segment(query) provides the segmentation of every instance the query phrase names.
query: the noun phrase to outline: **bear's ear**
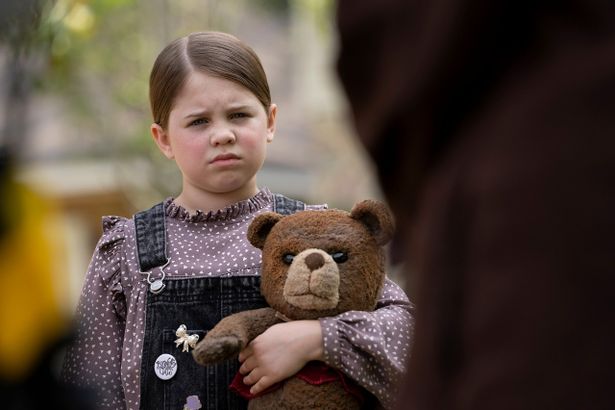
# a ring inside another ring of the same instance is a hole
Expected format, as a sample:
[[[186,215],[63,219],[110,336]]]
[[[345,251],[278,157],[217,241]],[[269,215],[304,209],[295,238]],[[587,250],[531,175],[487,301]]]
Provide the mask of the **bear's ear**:
[[[257,216],[256,216],[249,226],[247,234],[247,238],[252,245],[257,248],[262,249],[264,245],[266,238],[275,224],[285,216],[272,212],[265,212]]]
[[[350,212],[351,218],[363,223],[374,237],[378,245],[382,246],[386,244],[392,239],[395,227],[391,213],[387,206],[383,202],[372,200],[365,200],[355,204]]]

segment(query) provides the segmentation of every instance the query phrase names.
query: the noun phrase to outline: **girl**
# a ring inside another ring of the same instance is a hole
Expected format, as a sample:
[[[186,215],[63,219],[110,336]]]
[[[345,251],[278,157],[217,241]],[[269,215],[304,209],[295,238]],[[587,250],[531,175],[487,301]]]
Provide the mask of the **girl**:
[[[103,219],[104,230],[89,267],[77,311],[80,322],[76,343],[69,349],[64,365],[65,381],[99,388],[101,408],[154,409],[158,408],[217,409],[244,408],[246,402],[227,388],[238,367],[255,394],[297,372],[309,360],[320,360],[340,370],[360,384],[386,406],[394,396],[392,388],[402,372],[409,345],[411,325],[410,305],[403,291],[392,282],[387,280],[376,312],[361,312],[313,321],[296,321],[273,326],[242,351],[238,360],[211,367],[197,366],[189,348],[223,317],[235,312],[265,306],[259,291],[260,252],[247,242],[245,230],[256,214],[269,210],[285,213],[325,206],[310,206],[257,187],[256,174],[264,162],[267,144],[274,138],[277,108],[271,101],[267,80],[259,60],[253,50],[231,35],[214,32],[193,33],[169,44],[158,56],[150,76],[150,99],[154,120],[150,133],[164,156],[174,160],[182,173],[182,193],[130,219],[109,216]]]

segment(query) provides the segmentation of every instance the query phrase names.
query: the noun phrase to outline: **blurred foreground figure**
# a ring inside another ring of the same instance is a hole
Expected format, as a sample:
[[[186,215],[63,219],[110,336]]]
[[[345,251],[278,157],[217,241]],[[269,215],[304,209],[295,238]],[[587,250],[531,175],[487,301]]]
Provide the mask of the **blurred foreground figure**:
[[[406,257],[410,293],[417,306],[415,340],[399,407],[419,409],[615,409],[615,321],[615,2],[595,0],[548,2],[434,0],[430,1],[398,1],[340,0],[338,14],[341,43],[338,69],[351,105],[360,138],[378,167],[380,182],[399,222],[399,248]]]
[[[5,149],[0,146],[0,377],[0,408],[4,410],[56,409],[69,410],[93,410],[94,392],[70,388],[59,383],[59,366],[64,346],[67,342],[70,324],[66,314],[62,311],[59,292],[64,288],[65,276],[57,274],[53,267],[53,250],[58,248],[57,243],[60,233],[57,229],[52,231],[50,221],[55,217],[55,210],[51,203],[27,187],[13,179],[10,161]]]
[[[0,402],[0,409],[5,410],[92,410],[96,392],[64,386],[59,380],[59,367],[64,349],[73,330],[67,313],[63,309],[62,294],[67,288],[67,275],[54,267],[66,265],[57,251],[62,248],[62,229],[58,226],[58,211],[53,202],[18,180],[14,174],[23,149],[28,143],[28,105],[33,79],[30,55],[36,55],[35,40],[44,0],[1,0],[0,5]]]

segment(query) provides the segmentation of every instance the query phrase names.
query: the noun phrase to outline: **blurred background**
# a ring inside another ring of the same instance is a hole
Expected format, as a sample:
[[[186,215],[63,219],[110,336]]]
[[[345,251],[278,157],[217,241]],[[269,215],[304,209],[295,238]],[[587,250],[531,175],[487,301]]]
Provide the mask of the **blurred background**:
[[[368,197],[379,197],[370,164],[354,137],[334,68],[337,41],[333,18],[336,3],[332,0],[106,0],[4,1],[2,16],[12,15],[4,41],[0,45],[0,125],[4,131],[3,143],[14,160],[14,178],[53,202],[57,208],[57,240],[63,253],[55,258],[69,283],[62,281],[63,300],[71,310],[80,291],[82,277],[101,230],[101,216],[112,214],[127,216],[162,199],[179,193],[180,177],[174,165],[159,153],[149,134],[151,119],[148,97],[148,76],[156,55],[169,41],[193,31],[220,30],[236,35],[253,47],[261,59],[269,78],[273,99],[279,108],[277,134],[259,178],[259,185],[311,203],[325,202],[334,207],[349,209],[356,200]]]
[[[327,203],[332,207],[348,209],[359,199],[380,197],[369,161],[354,136],[347,107],[334,70],[337,47],[334,0],[1,0],[0,5],[0,168],[1,172],[0,199],[0,283],[13,297],[3,295],[0,312],[0,380],[17,380],[36,362],[39,352],[60,336],[75,308],[88,262],[100,233],[102,215],[128,216],[180,191],[180,176],[174,165],[159,153],[149,134],[151,119],[148,97],[148,76],[156,55],[171,40],[194,31],[217,30],[232,33],[252,46],[261,59],[269,78],[273,100],[278,106],[278,129],[258,184],[310,203]],[[34,328],[36,336],[23,337]]]

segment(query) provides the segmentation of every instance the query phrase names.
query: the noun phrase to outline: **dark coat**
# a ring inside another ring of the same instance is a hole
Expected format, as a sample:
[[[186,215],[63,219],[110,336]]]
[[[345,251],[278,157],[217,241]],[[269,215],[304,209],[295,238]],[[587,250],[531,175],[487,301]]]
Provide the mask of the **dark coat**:
[[[337,17],[340,39],[338,70],[353,112],[359,136],[375,162],[382,188],[398,222],[396,250],[405,258],[410,294],[417,306],[415,338],[400,409],[614,409],[615,401],[613,390],[615,351],[615,3],[607,0],[536,1],[448,0],[415,1],[401,0],[340,0]]]

